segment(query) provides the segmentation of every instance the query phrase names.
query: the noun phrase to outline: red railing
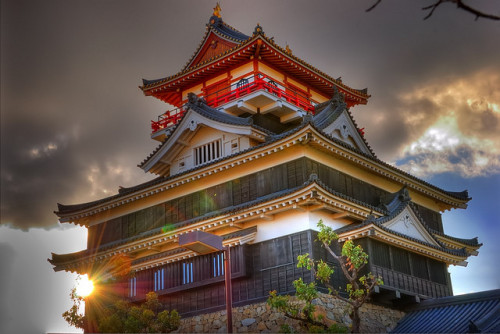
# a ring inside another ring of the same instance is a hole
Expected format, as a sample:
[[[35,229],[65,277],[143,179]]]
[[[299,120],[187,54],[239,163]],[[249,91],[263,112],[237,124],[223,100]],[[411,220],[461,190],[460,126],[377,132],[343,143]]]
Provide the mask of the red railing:
[[[208,105],[212,107],[217,107],[238,99],[244,96],[259,90],[263,90],[275,96],[308,112],[313,112],[315,103],[301,92],[277,83],[274,79],[262,73],[257,73],[256,75],[246,78],[244,78],[225,87],[216,92],[210,94],[205,97]],[[162,129],[175,125],[186,111],[181,107],[166,112],[158,117],[158,121],[151,121],[152,132],[154,133]]]
[[[158,121],[151,121],[151,126],[153,134],[154,133],[165,128],[167,128],[174,125],[181,119],[185,112],[185,109],[182,107],[171,110],[165,112],[165,113],[158,116]]]

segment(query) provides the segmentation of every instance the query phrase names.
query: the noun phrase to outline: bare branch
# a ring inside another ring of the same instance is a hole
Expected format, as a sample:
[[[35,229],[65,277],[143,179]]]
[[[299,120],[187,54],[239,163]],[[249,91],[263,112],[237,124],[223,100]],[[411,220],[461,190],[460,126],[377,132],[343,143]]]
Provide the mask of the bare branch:
[[[437,7],[443,3],[445,1],[449,1],[447,0],[440,0],[438,1],[432,5],[428,6],[422,8],[422,10],[430,10],[430,11],[427,16],[424,17],[424,20],[426,20],[430,17],[431,17]]]
[[[455,3],[458,8],[475,15],[475,20],[482,18],[494,20],[500,20],[500,16],[495,15],[486,13],[483,12],[464,3],[464,0],[437,0],[436,2],[428,6],[423,7],[422,10],[430,12],[423,18],[426,20],[431,17],[436,9],[442,4],[447,2],[450,3]],[[372,10],[379,5],[382,0],[377,0],[374,5],[373,5],[365,11],[368,12]]]
[[[462,9],[475,15],[476,15],[475,21],[476,20],[480,18],[484,18],[494,20],[500,20],[500,16],[496,16],[491,14],[484,13],[467,5],[463,3],[463,0],[455,0],[458,8]]]
[[[377,6],[378,6],[378,4],[383,0],[377,0],[376,3],[366,10],[366,12],[368,12],[372,10]]]

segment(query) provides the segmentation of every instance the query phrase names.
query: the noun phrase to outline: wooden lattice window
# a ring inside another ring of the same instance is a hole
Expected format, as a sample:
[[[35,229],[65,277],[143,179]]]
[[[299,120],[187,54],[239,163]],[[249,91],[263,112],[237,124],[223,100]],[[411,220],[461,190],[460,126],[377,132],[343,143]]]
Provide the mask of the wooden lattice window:
[[[197,166],[208,162],[213,161],[222,157],[222,143],[220,139],[219,139],[195,148],[194,153],[195,165]]]
[[[429,278],[427,263],[426,257],[423,256],[418,254],[411,254],[412,263],[413,275],[428,280]]]

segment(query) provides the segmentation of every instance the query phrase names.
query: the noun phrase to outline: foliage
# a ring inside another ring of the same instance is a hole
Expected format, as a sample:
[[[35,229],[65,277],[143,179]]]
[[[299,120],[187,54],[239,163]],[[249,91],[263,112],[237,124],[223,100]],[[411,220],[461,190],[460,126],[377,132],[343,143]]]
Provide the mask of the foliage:
[[[105,333],[116,333],[120,332],[127,333],[167,333],[177,329],[180,323],[180,317],[176,310],[169,311],[165,310],[159,312],[163,307],[162,303],[158,300],[157,294],[153,292],[149,292],[146,296],[146,301],[140,307],[123,300],[119,300],[113,305],[105,311],[98,321],[99,331]]]
[[[123,299],[118,299],[109,307],[103,308],[97,316],[97,322],[99,331],[103,333],[168,333],[177,329],[180,324],[180,316],[176,310],[169,311],[164,309],[162,312],[163,306],[159,300],[157,294],[153,292],[149,292],[146,296],[146,301],[139,306],[133,304]],[[88,320],[80,311],[81,302],[85,299],[76,295],[74,287],[71,292],[70,296],[73,302],[73,306],[67,311],[63,313],[63,318],[72,326],[79,328],[84,329]]]
[[[329,294],[349,304],[349,315],[352,321],[351,332],[359,332],[360,322],[359,309],[368,299],[375,286],[384,284],[382,279],[370,273],[360,276],[360,272],[368,262],[368,256],[360,245],[355,245],[350,239],[343,243],[340,257],[331,249],[338,241],[338,236],[331,227],[327,226],[321,220],[317,223],[319,228],[318,239],[322,245],[337,262],[348,282],[345,289],[349,298],[341,296],[338,291],[331,284],[331,278],[335,267],[323,261],[310,258],[309,254],[299,255],[297,259],[297,267],[312,271],[315,279],[328,288]],[[321,315],[315,316],[316,307],[313,302],[318,296],[316,281],[306,284],[300,278],[293,283],[296,291],[296,298],[294,299],[287,295],[281,296],[275,291],[271,291],[267,303],[274,309],[283,313],[290,318],[299,320],[308,332],[337,332],[342,331],[342,327],[335,324],[334,328],[327,326]],[[294,332],[289,326],[284,326],[281,331],[288,332]]]
[[[61,315],[68,324],[77,328],[83,329],[85,324],[85,317],[80,310],[82,301],[84,300],[83,297],[76,295],[76,286],[70,291],[70,298],[73,303],[72,307]]]

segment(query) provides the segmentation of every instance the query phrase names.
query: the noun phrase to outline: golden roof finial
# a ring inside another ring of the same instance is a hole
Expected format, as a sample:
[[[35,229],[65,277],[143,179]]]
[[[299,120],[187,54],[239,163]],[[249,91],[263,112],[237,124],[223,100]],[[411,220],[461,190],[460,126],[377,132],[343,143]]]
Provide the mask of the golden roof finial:
[[[213,15],[219,18],[221,18],[221,13],[220,15],[221,8],[219,2],[217,2],[216,7],[214,7]]]
[[[291,56],[292,52],[292,51],[288,44],[286,44],[286,53],[290,54]]]

